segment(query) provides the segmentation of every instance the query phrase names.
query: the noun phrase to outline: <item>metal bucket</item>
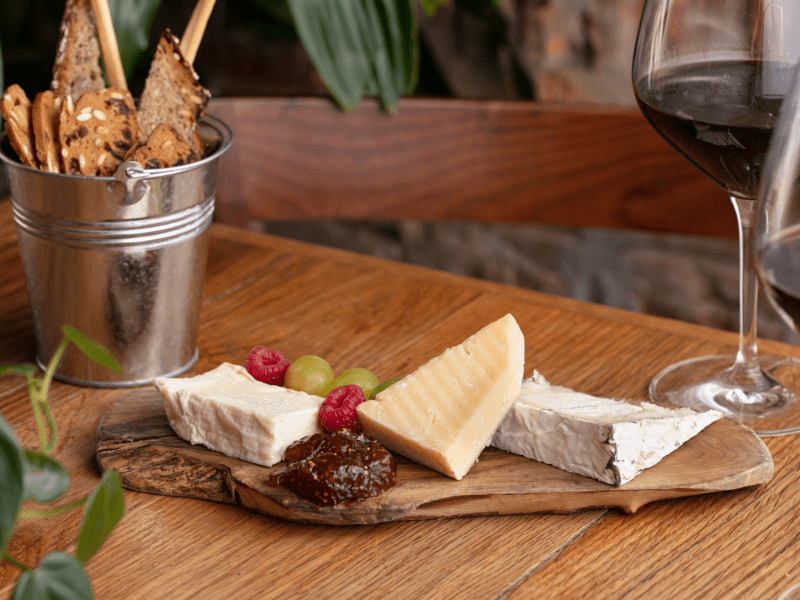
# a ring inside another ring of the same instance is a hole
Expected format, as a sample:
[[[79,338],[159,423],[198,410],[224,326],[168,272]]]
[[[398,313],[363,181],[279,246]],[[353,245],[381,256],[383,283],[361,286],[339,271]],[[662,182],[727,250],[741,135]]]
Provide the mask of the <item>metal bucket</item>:
[[[223,122],[208,116],[203,119],[201,134],[213,152],[200,162],[166,169],[143,170],[136,162],[122,163],[113,177],[89,177],[55,174],[21,165],[5,136],[0,144],[0,159],[6,164],[11,200],[33,320],[39,366],[44,368],[63,337],[62,325],[72,325],[93,341],[105,346],[125,370],[119,374],[96,364],[70,345],[58,366],[54,377],[69,383],[99,387],[128,387],[150,383],[154,376],[174,376],[188,370],[197,359],[198,318],[207,260],[209,228],[213,215],[218,158],[231,146],[232,132]]]

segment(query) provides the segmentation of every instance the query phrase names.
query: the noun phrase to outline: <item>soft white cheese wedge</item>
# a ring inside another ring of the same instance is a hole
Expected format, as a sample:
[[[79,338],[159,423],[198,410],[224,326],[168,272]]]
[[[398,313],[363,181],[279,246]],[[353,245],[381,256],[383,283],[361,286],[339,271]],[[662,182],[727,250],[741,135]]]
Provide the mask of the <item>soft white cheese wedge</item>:
[[[460,479],[471,469],[519,393],[524,363],[524,337],[513,316],[507,315],[477,332],[460,345],[449,349],[379,394],[374,400],[364,402],[356,408],[364,431],[389,449],[455,479]]]
[[[323,398],[257,381],[241,366],[224,363],[215,369],[193,378],[156,378],[152,381],[164,398],[164,407],[171,426],[179,437],[193,444],[200,444],[229,456],[270,467],[281,460],[288,445],[305,436],[323,431],[317,421]]]
[[[491,444],[495,447],[614,485],[622,485],[647,468],[652,466],[708,425],[723,417],[719,411],[697,412],[688,408],[670,409],[647,403],[636,405],[576,392],[567,388],[550,385],[538,372],[534,372],[533,378],[523,381],[520,395],[494,435]]]

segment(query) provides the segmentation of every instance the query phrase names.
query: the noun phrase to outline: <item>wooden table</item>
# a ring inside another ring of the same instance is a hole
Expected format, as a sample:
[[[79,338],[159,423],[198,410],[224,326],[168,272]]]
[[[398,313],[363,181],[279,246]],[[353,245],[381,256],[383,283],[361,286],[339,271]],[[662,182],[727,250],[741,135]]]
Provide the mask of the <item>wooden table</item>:
[[[465,518],[343,527],[306,525],[272,519],[229,505],[125,491],[126,515],[87,567],[97,598],[568,598],[773,598],[800,578],[796,498],[800,496],[800,439],[785,437],[765,440],[775,459],[775,476],[769,484],[735,491],[653,503],[630,515],[614,510],[589,510],[572,514]],[[281,349],[290,359],[310,352],[327,358],[337,372],[356,365],[370,368],[382,379],[400,376],[507,312],[514,314],[526,337],[526,376],[536,367],[554,382],[597,394],[644,399],[651,375],[679,358],[735,350],[736,336],[705,328],[621,311],[214,225],[200,326],[200,359],[191,373],[201,373],[225,361],[243,363],[250,348],[258,344]],[[102,414],[127,391],[90,389],[55,383],[49,397],[62,433],[55,455],[74,477],[65,503],[86,494],[100,478],[94,459],[95,428]],[[8,201],[0,204],[0,336],[0,364],[34,360],[32,327]],[[21,521],[8,552],[24,563],[35,564],[48,552],[58,549],[73,551],[81,516],[78,510],[51,519]],[[36,432],[22,378],[0,379],[0,410],[25,445],[36,446]],[[0,565],[0,597],[6,598],[20,572],[6,563]],[[765,341],[761,349],[800,357],[799,349]]]

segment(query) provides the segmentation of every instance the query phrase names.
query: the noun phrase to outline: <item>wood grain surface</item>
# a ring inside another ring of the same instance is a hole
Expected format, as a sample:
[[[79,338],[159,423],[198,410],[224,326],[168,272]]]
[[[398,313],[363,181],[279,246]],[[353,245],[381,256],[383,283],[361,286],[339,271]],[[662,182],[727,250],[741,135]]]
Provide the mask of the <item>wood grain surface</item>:
[[[459,482],[396,455],[398,485],[378,497],[335,507],[320,507],[297,496],[285,488],[266,485],[266,478],[284,464],[268,468],[232,458],[178,438],[168,423],[160,392],[151,389],[133,392],[119,400],[102,416],[97,429],[97,461],[102,470],[116,469],[125,487],[138,491],[232,503],[257,512],[294,521],[337,525],[382,523],[391,521],[554,512],[561,513],[590,508],[616,507],[632,513],[647,503],[658,500],[728,490],[766,483],[773,475],[773,463],[769,451],[757,435],[749,429],[728,420],[715,422],[668,456],[620,488],[493,448],[485,449],[475,467]]]
[[[796,436],[765,439],[775,464],[771,481],[742,489],[652,502],[631,515],[618,510],[589,509],[567,514],[537,514],[394,522],[365,526],[332,527],[270,518],[231,504],[125,491],[126,514],[87,567],[97,599],[361,598],[490,599],[546,598],[571,599],[773,599],[800,579],[797,504],[800,493],[800,445]],[[536,367],[550,382],[605,396],[645,399],[650,378],[669,363],[692,356],[735,352],[737,335],[708,328],[621,311],[221,226],[214,224],[200,319],[200,359],[189,375],[207,371],[225,360],[242,364],[253,345],[280,348],[291,360],[309,352],[327,358],[337,372],[356,365],[372,369],[381,380],[403,375],[491,321],[511,311],[526,337],[526,377]],[[100,418],[131,390],[98,390],[54,382],[49,397],[61,434],[54,454],[71,475],[71,490],[56,504],[66,504],[88,494],[99,481],[95,437]],[[33,361],[35,353],[32,324],[8,202],[0,202],[0,336],[0,364]],[[32,568],[51,550],[73,551],[82,516],[78,509],[47,519],[21,519],[6,551]],[[24,379],[17,377],[0,377],[0,411],[24,446],[35,448],[38,441]],[[20,571],[5,562],[0,563],[0,598],[8,598]],[[760,352],[800,357],[800,348],[761,340]]]
[[[401,219],[518,222],[653,230],[734,238],[738,236],[734,208],[723,190],[694,167],[655,132],[638,109],[522,102],[402,99],[395,115],[383,112],[378,101],[365,100],[354,110],[345,114],[326,99],[224,98],[212,100],[207,111],[234,127],[234,146],[221,160],[216,218],[222,223],[244,226],[255,220],[359,219],[382,220]]]

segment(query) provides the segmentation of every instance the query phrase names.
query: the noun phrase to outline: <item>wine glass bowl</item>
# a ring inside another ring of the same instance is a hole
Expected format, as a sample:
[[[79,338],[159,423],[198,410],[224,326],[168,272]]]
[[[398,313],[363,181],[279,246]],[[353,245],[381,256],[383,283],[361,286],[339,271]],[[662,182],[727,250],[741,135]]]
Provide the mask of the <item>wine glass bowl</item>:
[[[669,366],[654,377],[649,389],[652,400],[660,404],[686,406],[699,410],[715,409],[758,430],[763,436],[800,431],[800,404],[792,388],[781,383],[799,364],[787,359],[758,359],[756,339],[756,312],[758,289],[750,244],[756,201],[762,186],[767,151],[780,107],[789,87],[790,73],[800,54],[795,25],[800,25],[800,0],[646,0],[634,52],[632,75],[635,96],[643,113],[655,130],[691,163],[721,186],[729,195],[738,219],[740,248],[740,337],[737,355],[697,357]]]
[[[768,170],[765,174],[763,189],[758,205],[757,217],[753,233],[753,244],[757,272],[767,296],[777,311],[795,332],[800,332],[800,61],[794,69],[790,87],[783,101],[766,161]]]

